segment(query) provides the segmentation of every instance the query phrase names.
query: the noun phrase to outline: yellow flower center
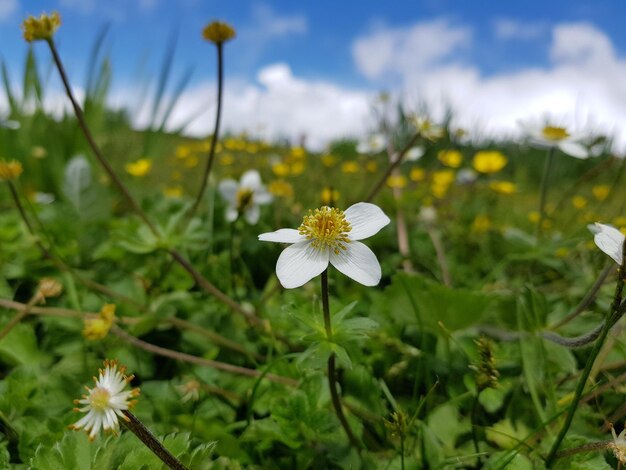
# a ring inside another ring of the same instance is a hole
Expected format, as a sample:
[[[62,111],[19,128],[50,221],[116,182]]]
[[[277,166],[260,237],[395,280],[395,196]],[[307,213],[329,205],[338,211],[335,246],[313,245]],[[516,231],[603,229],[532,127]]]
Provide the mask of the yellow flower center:
[[[352,228],[349,222],[346,221],[344,212],[336,208],[332,208],[326,206],[311,212],[303,218],[303,221],[298,230],[300,235],[304,235],[307,239],[312,240],[312,246],[317,249],[322,250],[327,248],[332,249],[336,255],[342,250],[346,250],[346,244],[350,242],[348,235]]]
[[[548,140],[555,141],[559,141],[564,139],[570,136],[570,135],[565,128],[561,127],[549,126],[545,126],[542,131],[543,137]]]
[[[253,195],[253,191],[248,188],[240,188],[236,195],[237,209],[239,213],[243,213],[252,203]]]
[[[89,398],[90,406],[97,411],[103,411],[109,407],[110,403],[110,393],[107,389],[100,387],[92,389]]]

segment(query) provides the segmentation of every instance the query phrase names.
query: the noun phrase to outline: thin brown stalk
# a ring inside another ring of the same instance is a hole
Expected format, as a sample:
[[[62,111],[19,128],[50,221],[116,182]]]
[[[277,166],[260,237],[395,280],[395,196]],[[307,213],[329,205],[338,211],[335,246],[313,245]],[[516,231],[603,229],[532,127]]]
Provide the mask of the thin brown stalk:
[[[24,318],[30,313],[30,311],[35,304],[43,299],[43,298],[38,290],[28,303],[8,322],[0,332],[0,341]]]
[[[419,133],[416,133],[405,146],[400,152],[395,160],[391,161],[385,172],[377,182],[374,186],[365,200],[365,202],[370,202],[376,197],[395,168],[399,166],[407,152],[412,148],[417,141],[420,135]]]
[[[206,190],[212,167],[214,161],[216,146],[218,142],[221,118],[221,113],[223,97],[223,43],[219,42],[216,44],[217,50],[217,105],[215,119],[214,129],[208,157],[201,181],[201,185],[193,205],[189,212],[188,221],[194,216]]]
[[[208,367],[227,372],[250,377],[259,377],[264,374],[260,371],[213,360],[210,360],[158,346],[144,341],[131,335],[115,325],[110,330],[113,334],[129,344],[154,354],[180,361]],[[290,378],[269,373],[263,376],[273,382],[293,387],[297,386],[298,381]]]
[[[584,297],[576,307],[562,319],[553,325],[549,327],[550,330],[554,330],[560,328],[574,319],[586,310],[589,305],[595,300],[596,295],[604,283],[606,279],[615,269],[615,264],[611,262],[604,267],[598,278]]]
[[[141,421],[128,410],[123,411],[125,418],[121,422],[142,441],[143,444],[147,447],[172,470],[187,470],[187,467],[185,466],[168,451],[165,447],[151,432]]]
[[[89,145],[97,159],[111,179],[115,185],[128,201],[134,211],[149,228],[154,235],[159,237],[160,233],[134,198],[130,192],[118,176],[102,153],[93,136],[86,122],[82,109],[75,98],[63,65],[53,40],[47,40],[55,64],[59,72],[64,88],[73,108],[80,127],[87,140]],[[259,327],[261,323],[259,319],[221,291],[197,271],[177,250],[171,248],[167,250],[172,258],[191,275],[200,287],[236,312],[245,316],[250,323]]]
[[[426,229],[429,236],[433,245],[442,276],[443,284],[448,287],[452,286],[451,278],[447,263],[444,247],[438,232],[435,228],[430,226],[426,223]]]

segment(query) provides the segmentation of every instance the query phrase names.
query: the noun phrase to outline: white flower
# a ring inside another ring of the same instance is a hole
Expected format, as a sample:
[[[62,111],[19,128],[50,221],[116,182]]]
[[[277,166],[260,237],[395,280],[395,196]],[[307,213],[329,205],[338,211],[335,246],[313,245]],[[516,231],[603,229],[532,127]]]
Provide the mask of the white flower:
[[[626,236],[616,228],[605,224],[596,223],[592,225],[588,225],[588,229],[594,234],[594,241],[599,248],[606,254],[616,261],[618,265],[622,265],[623,259],[623,247]]]
[[[532,143],[542,148],[559,148],[563,153],[579,159],[586,159],[590,156],[587,148],[579,142],[583,136],[571,134],[565,127],[561,127],[549,124],[539,126],[527,123],[519,122],[519,124]]]
[[[295,288],[301,286],[327,269],[329,263],[345,275],[366,286],[373,286],[379,283],[381,276],[380,265],[374,253],[365,245],[359,241],[372,236],[389,223],[389,219],[378,206],[368,203],[356,203],[344,211],[326,206],[309,212],[298,229],[283,229],[259,235],[259,240],[292,244],[282,252],[277,262],[276,271],[280,283],[286,288]]]
[[[260,215],[260,205],[268,204],[272,200],[272,196],[266,189],[262,183],[259,173],[255,170],[249,170],[243,174],[239,183],[231,179],[221,181],[218,188],[221,195],[227,203],[226,217],[227,221],[232,222],[236,220],[242,214],[247,222],[252,225],[258,222]]]
[[[471,184],[475,182],[478,176],[476,172],[469,168],[465,168],[458,171],[456,178],[457,183],[464,185]]]
[[[412,116],[410,119],[414,125],[419,135],[424,138],[432,141],[440,139],[445,136],[445,130],[442,126],[436,125],[429,118],[425,116]]]
[[[382,134],[373,134],[365,141],[359,142],[357,146],[357,152],[365,154],[366,153],[378,153],[384,150],[387,144],[385,136]]]
[[[413,162],[418,160],[424,155],[426,150],[425,147],[421,146],[414,146],[407,151],[404,157],[404,161],[406,161]]]
[[[82,399],[75,400],[75,404],[85,405],[81,408],[75,408],[75,411],[88,413],[70,427],[77,430],[82,428],[89,433],[89,439],[93,440],[99,432],[101,428],[105,431],[117,432],[119,425],[118,417],[129,420],[122,412],[129,409],[135,404],[135,400],[130,399],[139,395],[139,388],[124,391],[125,386],[135,377],[125,375],[125,367],[118,367],[117,361],[104,360],[104,370],[100,369],[98,379],[94,377],[95,387],[90,390],[87,386],[88,395],[83,395]]]

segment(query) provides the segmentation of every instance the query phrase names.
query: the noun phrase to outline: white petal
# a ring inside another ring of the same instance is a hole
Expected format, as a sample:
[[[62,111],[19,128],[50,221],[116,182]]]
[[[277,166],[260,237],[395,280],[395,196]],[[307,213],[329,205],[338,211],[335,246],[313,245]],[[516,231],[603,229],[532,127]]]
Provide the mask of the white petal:
[[[604,253],[608,255],[620,265],[623,263],[623,247],[626,236],[613,226],[597,223],[596,222],[595,227],[596,228],[591,230],[595,233],[594,240],[596,244]]]
[[[366,286],[374,286],[378,284],[381,278],[381,267],[375,255],[367,246],[360,242],[352,241],[346,245],[346,250],[340,250],[338,254],[330,252],[330,263],[338,270],[352,279]]]
[[[320,250],[313,248],[310,241],[306,240],[294,244],[286,248],[281,254],[277,262],[276,271],[277,277],[284,288],[296,288],[301,286],[324,271],[328,266],[329,258],[328,249]]]
[[[220,194],[225,201],[232,205],[236,205],[236,195],[238,190],[238,186],[237,182],[231,179],[221,180],[218,186],[218,191],[219,189]]]
[[[238,211],[237,210],[234,206],[231,206],[227,208],[225,215],[226,220],[229,222],[233,222],[237,219],[238,215]]]
[[[251,225],[255,225],[258,221],[260,217],[260,209],[258,205],[254,204],[250,206],[249,206],[247,210],[245,211],[244,216],[245,220]]]
[[[559,149],[566,154],[578,159],[586,159],[589,157],[589,153],[586,147],[576,142],[570,141],[563,141],[558,144]]]
[[[254,170],[247,170],[242,176],[240,180],[240,187],[248,188],[254,191],[260,188],[262,184],[260,175],[259,175],[258,171]]]
[[[298,230],[292,229],[280,229],[276,231],[261,234],[257,237],[261,241],[265,241],[283,243],[295,243],[306,240],[304,236],[299,234]]]
[[[272,194],[266,191],[264,186],[263,186],[253,193],[253,200],[255,204],[258,204],[262,205],[270,203],[273,199],[273,198]]]
[[[406,154],[405,155],[404,160],[413,162],[416,161],[422,157],[425,153],[425,148],[421,146],[415,146],[408,150]]]
[[[391,221],[378,206],[370,203],[358,203],[351,206],[344,212],[346,219],[350,224],[352,228],[348,235],[351,240],[360,240],[374,235]]]

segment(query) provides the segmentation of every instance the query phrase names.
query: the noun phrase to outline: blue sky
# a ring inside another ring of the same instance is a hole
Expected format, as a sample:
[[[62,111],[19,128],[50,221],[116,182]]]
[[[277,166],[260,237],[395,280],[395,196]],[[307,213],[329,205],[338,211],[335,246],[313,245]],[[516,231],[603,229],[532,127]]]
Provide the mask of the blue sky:
[[[234,25],[239,36],[226,46],[226,75],[233,102],[225,123],[235,129],[270,128],[273,133],[292,136],[298,133],[318,134],[319,143],[333,137],[331,130],[322,130],[325,112],[338,119],[334,130],[354,134],[367,131],[367,105],[381,88],[390,90],[409,103],[428,102],[434,111],[442,106],[433,101],[444,99],[460,110],[461,125],[480,122],[480,127],[491,131],[493,114],[508,126],[494,129],[497,133],[512,127],[517,120],[547,115],[573,123],[606,120],[603,130],[626,124],[626,91],[617,78],[626,66],[626,37],[621,20],[626,16],[626,1],[550,1],[400,0],[389,1],[359,0],[300,2],[287,1],[119,0],[0,0],[0,54],[17,80],[27,47],[19,33],[19,23],[29,13],[58,10],[64,19],[58,37],[60,50],[71,76],[79,88],[83,84],[87,58],[98,31],[109,24],[105,48],[112,58],[115,94],[119,103],[139,85],[139,69],[155,77],[170,38],[177,37],[174,78],[191,66],[195,70],[187,99],[191,104],[202,96],[210,108],[215,58],[213,46],[201,40],[200,30],[211,19],[225,20]],[[257,122],[239,114],[268,111]],[[35,52],[44,61],[49,59],[44,45],[38,44]],[[472,111],[484,107],[492,114],[491,118]],[[507,98],[520,91],[522,103]],[[327,104],[327,109],[311,111],[312,106]],[[194,132],[202,134],[206,126],[197,125]],[[504,95],[507,109],[497,105]],[[191,110],[181,105],[179,116]],[[345,112],[338,115],[337,102]],[[287,110],[289,102],[298,110]],[[309,118],[295,113],[314,114]]]

